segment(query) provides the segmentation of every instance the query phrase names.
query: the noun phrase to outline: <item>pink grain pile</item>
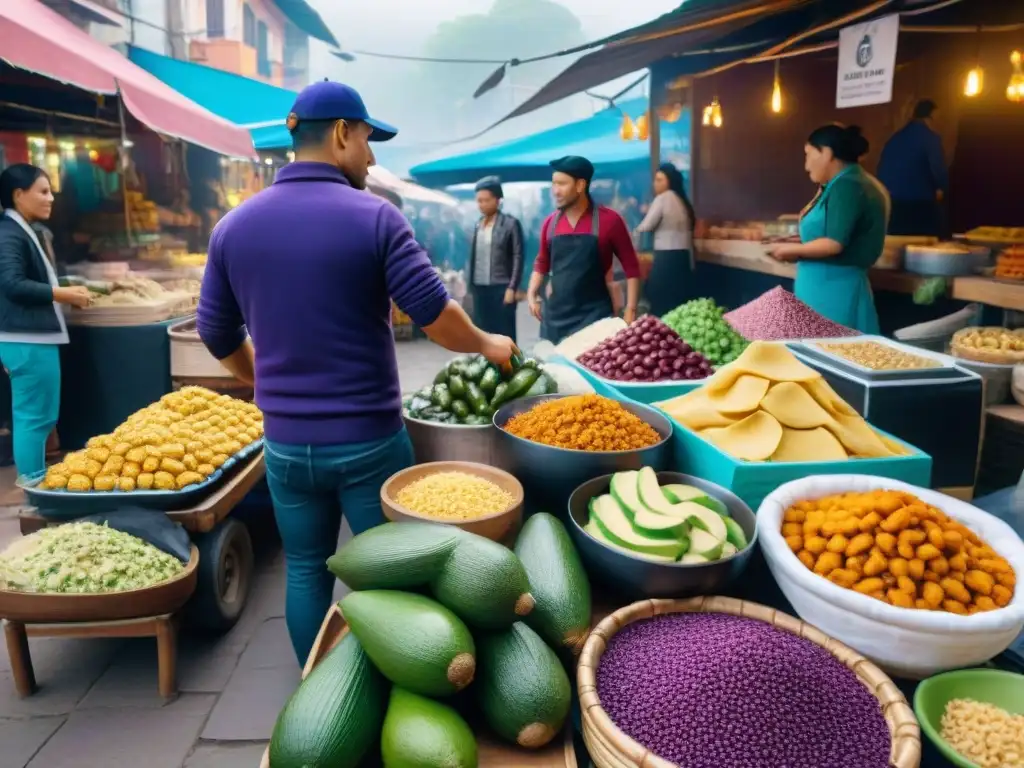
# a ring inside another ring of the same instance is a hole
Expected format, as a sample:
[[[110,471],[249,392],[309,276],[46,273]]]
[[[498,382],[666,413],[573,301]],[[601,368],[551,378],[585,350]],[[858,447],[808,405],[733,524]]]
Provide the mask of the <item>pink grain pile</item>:
[[[793,294],[779,286],[767,292],[750,302],[724,315],[724,319],[742,336],[749,340],[774,341],[781,340],[842,337],[858,335],[857,331],[836,323],[826,318],[801,301]]]

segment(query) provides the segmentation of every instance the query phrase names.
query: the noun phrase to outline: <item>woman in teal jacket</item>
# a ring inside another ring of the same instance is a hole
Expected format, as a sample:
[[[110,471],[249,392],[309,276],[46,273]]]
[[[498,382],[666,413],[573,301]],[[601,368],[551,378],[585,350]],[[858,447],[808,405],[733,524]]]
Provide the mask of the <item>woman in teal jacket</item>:
[[[813,182],[819,185],[818,193],[801,214],[799,229],[801,243],[774,245],[768,252],[777,260],[797,263],[795,295],[828,319],[866,334],[879,334],[879,322],[867,273],[882,253],[890,210],[889,196],[880,182],[861,168],[859,161],[870,147],[859,127],[830,124],[814,130],[805,144],[805,169]]]

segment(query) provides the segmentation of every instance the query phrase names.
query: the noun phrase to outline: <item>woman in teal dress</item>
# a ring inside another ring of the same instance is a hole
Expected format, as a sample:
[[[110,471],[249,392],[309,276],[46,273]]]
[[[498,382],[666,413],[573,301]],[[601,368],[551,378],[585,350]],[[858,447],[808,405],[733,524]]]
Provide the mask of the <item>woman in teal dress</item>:
[[[769,248],[769,254],[777,260],[797,263],[795,293],[798,298],[832,321],[867,334],[879,334],[879,322],[867,273],[882,253],[890,210],[889,196],[879,181],[862,169],[859,161],[868,151],[869,145],[858,127],[829,124],[812,131],[805,145],[805,168],[813,182],[819,185],[818,193],[801,214],[799,229],[801,244],[781,244]]]

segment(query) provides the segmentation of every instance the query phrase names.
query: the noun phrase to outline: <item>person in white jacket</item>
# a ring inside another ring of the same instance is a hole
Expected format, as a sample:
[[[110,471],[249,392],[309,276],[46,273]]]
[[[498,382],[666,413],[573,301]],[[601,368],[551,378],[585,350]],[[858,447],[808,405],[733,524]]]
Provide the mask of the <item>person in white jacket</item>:
[[[682,174],[674,165],[666,163],[660,166],[654,177],[655,197],[644,219],[636,228],[635,233],[654,233],[654,261],[644,289],[651,315],[661,316],[688,300],[692,295],[693,267],[693,234],[696,223],[694,209],[686,194]]]

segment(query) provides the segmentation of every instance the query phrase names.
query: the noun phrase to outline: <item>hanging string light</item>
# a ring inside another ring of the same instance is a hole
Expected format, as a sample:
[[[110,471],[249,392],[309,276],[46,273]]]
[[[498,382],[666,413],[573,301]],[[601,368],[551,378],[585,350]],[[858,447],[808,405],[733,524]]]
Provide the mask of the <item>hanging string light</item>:
[[[776,58],[774,66],[774,77],[773,88],[771,98],[771,111],[776,114],[782,113],[783,104],[780,74],[780,60]]]
[[[963,94],[968,97],[976,97],[983,91],[983,81],[984,73],[981,67],[976,66],[969,71],[965,79],[964,89]]]
[[[711,103],[704,108],[702,115],[702,125],[718,128],[723,126],[723,119],[721,106],[717,96],[713,98]]]
[[[649,137],[649,121],[646,113],[638,117],[635,122],[636,134],[636,138],[641,141],[646,141]]]
[[[627,141],[634,140],[637,136],[637,128],[630,116],[624,113],[620,133],[622,140]]]
[[[1013,102],[1024,102],[1024,65],[1022,65],[1024,58],[1019,50],[1016,50],[1011,53],[1010,59],[1013,69],[1006,93],[1007,99]]]

